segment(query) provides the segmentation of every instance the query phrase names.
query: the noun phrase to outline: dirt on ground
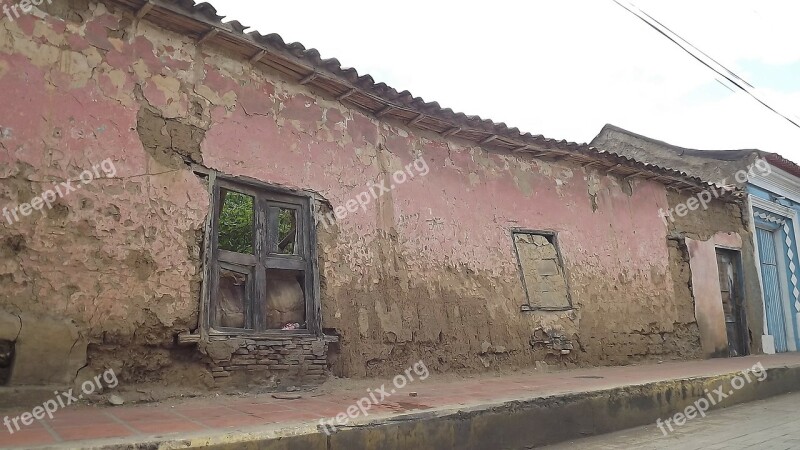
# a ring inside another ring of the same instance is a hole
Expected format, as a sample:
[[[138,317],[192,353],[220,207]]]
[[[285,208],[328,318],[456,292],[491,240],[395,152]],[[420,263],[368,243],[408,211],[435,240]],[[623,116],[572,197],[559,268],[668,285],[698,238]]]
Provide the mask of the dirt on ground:
[[[201,390],[195,387],[180,388],[161,384],[141,384],[133,386],[120,386],[116,389],[97,392],[86,396],[70,406],[72,408],[95,408],[114,407],[110,401],[112,395],[124,400],[124,405],[137,404],[145,404],[168,407],[180,404],[189,399],[207,399],[224,397],[231,398],[257,398],[262,396],[283,395],[290,397],[299,396],[303,398],[316,397],[336,392],[362,395],[369,389],[374,390],[384,385],[392,385],[392,378],[349,379],[332,376],[325,383],[316,386],[288,385],[272,388],[253,386],[247,389],[231,388],[211,390]],[[476,374],[441,374],[428,372],[429,376],[423,380],[415,372],[411,372],[414,381],[409,383],[403,390],[409,394],[415,391],[414,385],[422,386],[425,382],[446,383],[458,383],[467,380],[480,380],[513,375],[532,375],[564,371],[566,370],[540,363],[538,368],[528,368],[517,370],[502,370]],[[39,395],[32,395],[19,404],[11,406],[0,406],[0,413],[18,413],[22,410],[29,409],[42,403],[40,391]],[[0,397],[19,388],[0,387]],[[49,389],[43,397],[50,393]],[[73,388],[73,393],[79,391]],[[424,375],[425,371],[419,370]]]

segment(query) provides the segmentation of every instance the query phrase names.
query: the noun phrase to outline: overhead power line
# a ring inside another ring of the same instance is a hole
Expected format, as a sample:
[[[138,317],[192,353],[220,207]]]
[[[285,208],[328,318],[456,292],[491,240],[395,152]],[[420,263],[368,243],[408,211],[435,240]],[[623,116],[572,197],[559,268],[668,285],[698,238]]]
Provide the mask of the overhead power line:
[[[639,8],[631,4],[626,5],[618,0],[612,0],[617,4],[644,22],[652,28],[675,44],[695,59],[722,77],[734,86],[748,95],[765,107],[789,122],[800,129],[800,123],[788,117],[775,109],[753,92],[754,86],[702,51],[685,39]]]

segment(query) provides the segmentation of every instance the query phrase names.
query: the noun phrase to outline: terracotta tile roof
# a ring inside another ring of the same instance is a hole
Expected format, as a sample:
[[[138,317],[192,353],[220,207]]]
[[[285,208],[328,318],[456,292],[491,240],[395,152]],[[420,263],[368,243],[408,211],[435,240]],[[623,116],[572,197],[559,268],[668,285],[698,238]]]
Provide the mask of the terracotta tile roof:
[[[785,158],[777,153],[772,153],[760,151],[758,152],[771,164],[797,177],[800,177],[800,165],[797,164]]]
[[[366,111],[378,117],[400,121],[410,126],[477,143],[487,150],[531,153],[536,158],[568,161],[585,166],[594,166],[623,177],[638,177],[657,181],[672,189],[696,191],[705,189],[711,184],[680,171],[646,164],[621,156],[602,151],[588,145],[552,139],[522,131],[515,127],[444,108],[436,102],[428,102],[405,91],[400,92],[384,83],[377,82],[368,74],[360,75],[355,69],[343,67],[336,58],[322,59],[317,49],[308,49],[299,43],[287,43],[277,34],[263,35],[256,31],[245,32],[248,28],[236,20],[223,23],[215,8],[209,3],[196,3],[192,0],[103,0],[106,4],[120,6],[132,14],[149,21],[162,28],[188,36],[207,45],[213,44],[250,61],[255,67],[264,66],[321,93]]]

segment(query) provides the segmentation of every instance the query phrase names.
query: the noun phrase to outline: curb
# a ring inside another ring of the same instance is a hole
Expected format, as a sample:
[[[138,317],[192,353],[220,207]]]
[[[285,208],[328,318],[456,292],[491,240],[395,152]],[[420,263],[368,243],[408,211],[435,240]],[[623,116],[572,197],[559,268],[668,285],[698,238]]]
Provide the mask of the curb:
[[[449,449],[515,449],[546,445],[655,423],[657,419],[665,420],[721,387],[729,396],[710,407],[709,411],[800,390],[800,366],[768,368],[763,381],[757,381],[751,371],[749,382],[734,390],[731,381],[740,377],[741,371],[720,375],[669,380],[579,393],[562,394],[521,400],[515,400],[465,407],[451,407],[379,418],[352,423],[329,436],[317,430],[316,424],[299,424],[293,427],[260,427],[252,432],[240,431],[208,435],[186,435],[176,438],[162,438],[138,443],[111,441],[75,442],[83,448],[100,450],[205,448],[219,450],[238,449],[289,450],[413,449],[426,448]],[[659,428],[654,428],[653,440],[664,438]],[[58,449],[64,446],[49,446],[44,448]]]

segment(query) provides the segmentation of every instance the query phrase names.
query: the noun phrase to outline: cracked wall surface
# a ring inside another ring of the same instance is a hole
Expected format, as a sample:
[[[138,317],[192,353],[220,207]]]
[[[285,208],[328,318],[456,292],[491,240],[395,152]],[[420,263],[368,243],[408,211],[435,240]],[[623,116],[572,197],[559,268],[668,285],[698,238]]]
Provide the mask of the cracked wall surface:
[[[209,364],[198,351],[174,346],[176,334],[197,329],[200,298],[202,231],[210,205],[205,184],[186,166],[189,161],[231,175],[249,177],[270,184],[313,191],[334,207],[353,199],[370,182],[392,184],[392,174],[421,156],[431,172],[402,184],[329,228],[318,226],[323,327],[339,335],[338,353],[329,358],[336,375],[374,376],[398,373],[420,358],[436,371],[467,371],[528,366],[539,360],[560,364],[617,364],[643,359],[693,357],[682,352],[697,335],[696,325],[681,313],[692,298],[677,294],[667,230],[657,212],[670,204],[664,187],[652,181],[624,180],[582,167],[509,154],[489,153],[474,145],[378,120],[214,49],[107,9],[102,3],[74,1],[0,24],[0,85],[6,97],[0,108],[0,205],[16,205],[108,157],[115,161],[116,177],[96,180],[57,202],[54,208],[12,224],[0,221],[0,309],[16,314],[69,319],[87,342],[87,365],[95,371],[113,368],[123,383],[155,379],[184,384],[211,383]],[[574,310],[555,312],[520,312],[525,299],[510,232],[513,227],[557,232]],[[558,349],[531,343],[537,328],[558,337]]]
[[[130,22],[108,13],[103,6],[73,1],[73,10],[63,8],[65,2],[55,2],[51,8],[61,16],[39,11],[0,24],[0,81],[4,94],[0,124],[4,131],[0,144],[0,205],[14,207],[68,179],[77,180],[80,172],[109,157],[118,170],[114,178],[100,178],[57,200],[52,209],[36,212],[13,223],[0,219],[0,308],[14,314],[26,314],[39,321],[38,332],[49,332],[49,322],[61,317],[73,320],[88,345],[88,363],[98,370],[113,368],[131,381],[159,377],[184,378],[187,383],[197,383],[198,376],[183,370],[196,365],[173,346],[174,333],[196,328],[200,284],[198,231],[202,229],[209,202],[204,187],[194,174],[149,155],[136,132],[137,116],[146,103],[136,95],[136,87],[158,99],[157,88],[162,72],[176,74],[181,63],[187,69],[191,64],[154,55],[152,43],[133,30]],[[40,359],[57,358],[58,348],[39,354]]]
[[[701,274],[691,272],[688,245],[699,258],[694,264],[712,274],[716,274],[716,259],[715,246],[740,250],[741,254],[743,286],[743,300],[750,354],[760,353],[763,324],[763,310],[756,262],[754,258],[753,240],[747,218],[746,207],[741,203],[724,203],[716,200],[709,203],[706,210],[699,209],[684,216],[674,215],[675,221],[670,223],[670,233],[675,239],[675,246],[682,248],[682,254],[671,259],[672,273],[680,273],[681,282],[676,284],[676,292],[682,292],[681,296],[688,296],[693,302],[690,306],[696,310],[692,319],[700,325],[699,333],[703,336],[693,352],[701,352],[700,341],[703,345],[702,353],[706,355],[718,355],[727,354],[727,337],[724,330],[724,319],[721,315],[721,298],[714,291],[720,285],[717,276],[705,279],[700,283],[695,282]],[[670,192],[668,196],[670,208],[686,202],[692,196]],[[689,314],[683,313],[684,320],[688,320]]]

